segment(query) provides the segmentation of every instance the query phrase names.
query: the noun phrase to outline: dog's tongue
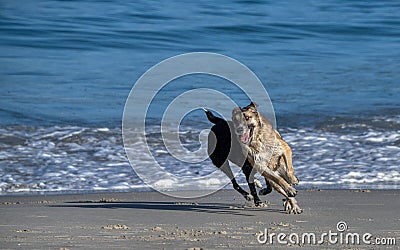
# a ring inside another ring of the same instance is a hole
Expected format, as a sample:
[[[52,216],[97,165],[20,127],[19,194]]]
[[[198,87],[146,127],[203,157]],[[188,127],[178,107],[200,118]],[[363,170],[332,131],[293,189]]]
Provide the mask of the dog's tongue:
[[[241,140],[243,143],[247,143],[249,138],[249,134],[250,134],[248,130],[246,133],[241,136]]]

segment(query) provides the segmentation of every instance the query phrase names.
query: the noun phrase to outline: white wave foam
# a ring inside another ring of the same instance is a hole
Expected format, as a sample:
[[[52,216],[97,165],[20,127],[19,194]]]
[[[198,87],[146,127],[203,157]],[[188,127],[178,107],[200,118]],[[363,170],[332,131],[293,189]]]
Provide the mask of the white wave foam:
[[[43,191],[90,190],[123,190],[135,188],[148,189],[145,183],[137,177],[128,162],[122,143],[120,128],[87,128],[70,126],[62,127],[24,127],[10,126],[0,128],[0,193]],[[312,129],[281,129],[282,137],[293,147],[293,164],[300,181],[300,187],[330,187],[334,185],[340,187],[349,184],[356,188],[363,185],[390,187],[398,187],[400,182],[400,130],[377,130],[367,128],[349,133],[334,132]],[[209,160],[193,164],[182,163],[169,156],[162,143],[155,134],[151,134],[147,140],[151,145],[154,157],[166,171],[178,178],[183,177],[195,178],[206,175],[217,170]],[[144,170],[155,164],[153,157],[145,157],[147,148],[144,137],[133,130],[127,139],[132,140],[132,147],[125,150],[135,155],[133,166]],[[221,173],[220,178],[184,183],[178,187],[175,181],[160,179],[157,185],[167,189],[207,189],[229,182],[228,178]],[[198,134],[186,131],[182,135],[185,141],[185,146],[192,147],[198,144]],[[237,177],[238,182],[246,184],[244,176],[241,172]],[[155,180],[160,177],[154,173]]]

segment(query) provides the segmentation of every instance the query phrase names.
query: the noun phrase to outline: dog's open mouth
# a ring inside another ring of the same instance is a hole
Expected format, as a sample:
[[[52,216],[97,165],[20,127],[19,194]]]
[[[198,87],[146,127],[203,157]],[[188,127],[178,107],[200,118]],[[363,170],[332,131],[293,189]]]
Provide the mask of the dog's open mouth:
[[[245,144],[247,144],[251,141],[253,133],[253,129],[254,129],[253,127],[249,127],[249,129],[247,129],[246,133],[242,134],[240,137],[241,142]]]

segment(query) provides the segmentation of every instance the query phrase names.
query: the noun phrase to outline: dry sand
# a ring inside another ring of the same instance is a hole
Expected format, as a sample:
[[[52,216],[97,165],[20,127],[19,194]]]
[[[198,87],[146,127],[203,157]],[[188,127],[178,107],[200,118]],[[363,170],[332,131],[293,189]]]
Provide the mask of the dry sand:
[[[270,204],[264,208],[253,208],[233,190],[223,190],[209,196],[198,199],[177,199],[154,192],[113,193],[72,195],[12,196],[0,196],[0,249],[122,249],[264,249],[268,248],[293,249],[380,249],[381,246],[367,244],[361,241],[360,244],[331,244],[326,237],[322,244],[279,244],[277,238],[273,238],[273,243],[262,244],[257,241],[257,235],[261,241],[264,235],[259,233],[267,231],[269,235],[282,233],[286,235],[297,234],[301,238],[304,233],[314,233],[319,241],[321,234],[330,230],[334,233],[338,233],[337,222],[344,221],[349,228],[341,234],[356,233],[362,237],[366,232],[371,234],[370,240],[373,244],[377,238],[395,238],[397,245],[385,246],[390,249],[399,249],[400,241],[400,190],[389,191],[319,190],[300,190],[297,198],[304,211],[302,215],[289,215],[284,213],[280,196],[273,194],[263,198],[268,200]]]

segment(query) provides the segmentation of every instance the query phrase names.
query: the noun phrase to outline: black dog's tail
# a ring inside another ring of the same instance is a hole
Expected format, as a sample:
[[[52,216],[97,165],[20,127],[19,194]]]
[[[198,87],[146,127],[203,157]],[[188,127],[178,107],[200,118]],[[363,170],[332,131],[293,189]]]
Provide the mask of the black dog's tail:
[[[225,120],[221,118],[214,116],[214,114],[210,111],[204,108],[202,109],[204,110],[209,121],[215,124],[216,124],[222,121],[223,122],[225,122]]]

